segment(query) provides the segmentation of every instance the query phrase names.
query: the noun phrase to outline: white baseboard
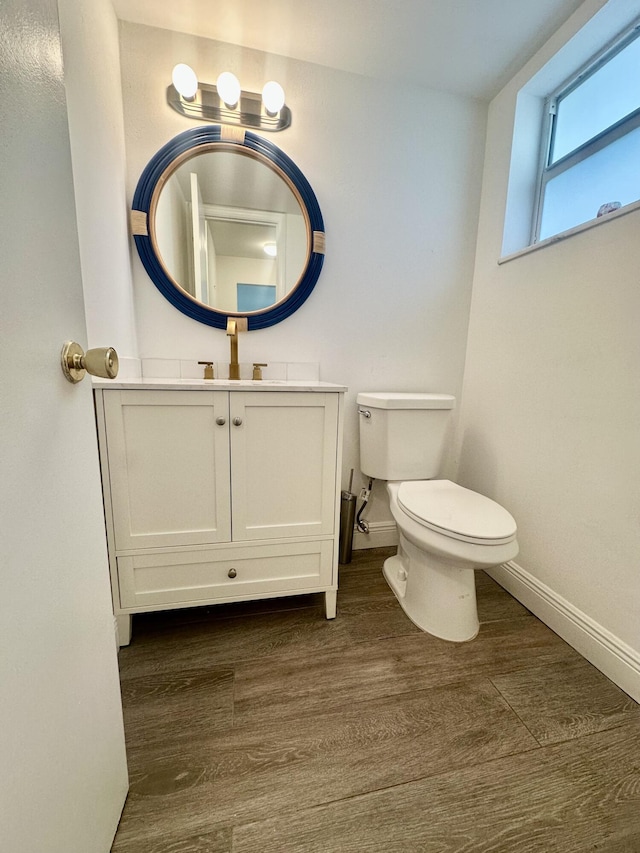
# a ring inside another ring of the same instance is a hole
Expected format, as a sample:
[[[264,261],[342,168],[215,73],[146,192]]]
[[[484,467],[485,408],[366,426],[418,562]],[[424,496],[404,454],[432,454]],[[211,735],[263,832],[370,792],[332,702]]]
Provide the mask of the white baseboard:
[[[640,703],[640,653],[632,648],[518,565],[513,561],[489,570],[487,573],[590,662],[636,701]]]
[[[395,523],[392,519],[391,521],[373,522],[369,523],[369,534],[365,534],[356,528],[353,537],[353,549],[357,550],[381,547],[388,547],[397,546],[398,542],[397,528]]]

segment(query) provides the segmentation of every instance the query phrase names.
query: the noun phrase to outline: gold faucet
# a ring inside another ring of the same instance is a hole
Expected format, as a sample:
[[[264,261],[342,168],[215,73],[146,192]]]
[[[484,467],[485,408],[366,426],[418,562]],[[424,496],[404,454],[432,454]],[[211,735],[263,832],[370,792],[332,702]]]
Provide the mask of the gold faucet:
[[[248,317],[228,317],[227,322],[226,334],[230,337],[230,349],[229,380],[240,380],[240,369],[238,359],[238,333],[244,331],[248,330]]]

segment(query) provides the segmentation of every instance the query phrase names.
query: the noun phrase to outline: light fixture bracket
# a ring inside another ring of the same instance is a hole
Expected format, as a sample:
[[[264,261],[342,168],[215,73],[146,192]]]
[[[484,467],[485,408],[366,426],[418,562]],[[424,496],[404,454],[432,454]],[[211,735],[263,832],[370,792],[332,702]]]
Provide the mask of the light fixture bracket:
[[[232,125],[269,132],[277,132],[291,125],[291,111],[285,104],[276,115],[269,114],[264,107],[261,95],[242,90],[238,104],[235,108],[228,108],[219,95],[215,85],[200,83],[193,99],[185,99],[172,84],[167,87],[167,103],[176,111],[184,116],[195,120]]]

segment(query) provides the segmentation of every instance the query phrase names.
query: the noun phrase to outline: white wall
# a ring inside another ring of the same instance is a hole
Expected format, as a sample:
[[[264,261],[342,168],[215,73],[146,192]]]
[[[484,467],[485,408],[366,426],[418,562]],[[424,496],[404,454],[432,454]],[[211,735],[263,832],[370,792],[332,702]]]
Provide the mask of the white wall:
[[[188,251],[193,252],[193,241],[187,227],[186,200],[179,181],[168,181],[159,198],[156,210],[156,232],[158,244],[162,247],[162,258],[168,273],[177,281],[183,283],[186,289],[193,293],[193,274],[189,272]]]
[[[255,284],[276,285],[276,265],[273,259],[261,259],[231,256],[218,254],[216,260],[217,283],[219,304],[230,310],[237,311],[237,284]]]
[[[637,567],[640,550],[640,363],[639,210],[499,265],[509,173],[509,156],[517,92],[549,57],[548,47],[490,104],[486,157],[459,435],[459,481],[500,501],[518,521],[520,553],[513,568],[496,576],[627,690],[640,699],[640,574]],[[589,0],[553,40],[556,47],[566,42],[603,3]],[[613,2],[598,15],[610,14],[624,5]]]
[[[165,94],[173,64],[181,60],[194,66],[201,80],[213,82],[221,69],[233,69],[247,89],[259,91],[264,81],[274,77],[283,83],[293,115],[291,128],[268,137],[294,160],[312,184],[326,222],[327,252],[323,271],[314,292],[298,312],[277,326],[240,336],[240,361],[319,363],[321,379],[348,385],[343,484],[346,488],[349,468],[358,468],[356,393],[361,390],[414,389],[460,393],[461,386],[480,187],[486,112],[486,104],[413,87],[396,97],[386,85],[367,78],[167,31],[121,22],[121,52],[128,170],[127,191],[130,200],[140,173],[153,154],[177,133],[197,125],[167,107]],[[228,361],[228,340],[223,332],[200,324],[179,313],[158,292],[135,257],[133,266],[138,332],[142,357]],[[386,496],[371,508],[387,518]]]
[[[117,21],[110,0],[59,0],[58,4],[64,57],[65,88],[67,99],[83,282],[87,320],[87,346],[115,346],[120,358],[121,375],[135,375],[139,368],[131,279],[130,248],[128,238],[128,209],[125,191],[125,155]]]
[[[285,270],[283,290],[287,291],[296,284],[305,265],[306,255],[306,228],[304,219],[301,215],[287,214],[285,219],[286,225],[286,239]]]

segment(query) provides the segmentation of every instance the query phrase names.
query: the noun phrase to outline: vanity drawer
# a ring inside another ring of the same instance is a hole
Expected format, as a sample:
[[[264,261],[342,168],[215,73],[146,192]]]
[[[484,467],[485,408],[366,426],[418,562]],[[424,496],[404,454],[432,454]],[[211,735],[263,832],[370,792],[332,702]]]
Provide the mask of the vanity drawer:
[[[170,604],[199,604],[267,597],[324,589],[332,585],[333,539],[319,541],[220,548],[214,549],[200,548],[146,552],[117,558],[120,601],[120,608],[132,610]]]

